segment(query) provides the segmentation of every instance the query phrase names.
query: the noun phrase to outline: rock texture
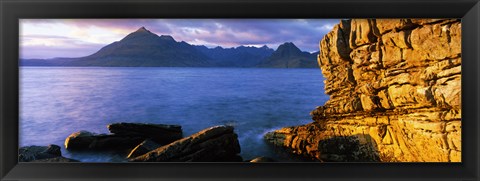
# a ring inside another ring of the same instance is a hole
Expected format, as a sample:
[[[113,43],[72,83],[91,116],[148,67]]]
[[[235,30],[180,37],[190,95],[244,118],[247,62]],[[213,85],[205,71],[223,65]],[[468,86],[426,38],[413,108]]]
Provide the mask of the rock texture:
[[[306,125],[284,128],[267,134],[266,139],[271,143],[289,148],[295,153],[321,160],[334,161],[360,161],[368,160],[412,162],[461,162],[461,21],[456,19],[355,19],[353,20],[343,20],[321,40],[318,61],[325,79],[325,93],[331,96],[326,103],[311,112],[314,122]],[[345,143],[355,143],[347,149]],[[327,145],[338,145],[333,147]]]
[[[204,162],[227,161],[242,161],[241,157],[237,155],[240,151],[240,146],[236,135],[233,130],[234,128],[230,126],[216,126],[204,130],[192,135],[156,149],[136,158],[130,159],[130,161],[137,162],[167,162],[165,161],[174,162]]]
[[[60,147],[57,145],[55,145],[51,144],[53,145],[43,146],[28,146],[19,148],[19,162],[77,162],[79,161],[67,158],[66,158],[62,156]]]

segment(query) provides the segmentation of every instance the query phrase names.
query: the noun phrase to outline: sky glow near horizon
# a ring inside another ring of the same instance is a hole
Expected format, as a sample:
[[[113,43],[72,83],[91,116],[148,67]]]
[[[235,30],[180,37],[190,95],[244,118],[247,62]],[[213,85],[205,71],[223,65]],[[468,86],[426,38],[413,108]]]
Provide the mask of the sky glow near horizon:
[[[274,49],[284,42],[292,42],[304,51],[313,52],[318,51],[319,41],[341,20],[329,19],[20,19],[20,58],[29,59],[37,58],[42,59],[61,57],[80,57],[89,55],[94,53],[104,46],[119,40],[143,26],[157,35],[170,35],[177,41],[184,41],[193,45],[204,45],[211,48],[218,46],[226,48],[241,46],[254,46],[259,47],[265,45]]]

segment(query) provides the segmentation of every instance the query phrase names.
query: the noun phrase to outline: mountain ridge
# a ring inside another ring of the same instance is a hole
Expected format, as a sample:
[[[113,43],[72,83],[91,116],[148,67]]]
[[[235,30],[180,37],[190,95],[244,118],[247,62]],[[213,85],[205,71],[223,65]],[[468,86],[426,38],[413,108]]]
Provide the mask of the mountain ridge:
[[[209,48],[203,45],[192,45],[183,41],[178,42],[171,35],[158,35],[150,31],[143,26],[135,31],[130,33],[118,41],[113,42],[101,48],[96,52],[87,56],[75,58],[30,59],[20,59],[20,66],[88,66],[111,67],[241,67],[246,68],[250,67],[295,68],[318,68],[316,56],[307,52],[303,52],[291,42],[284,43],[275,50],[272,49],[265,45],[261,47],[245,46],[241,46],[229,48],[224,48],[220,46],[213,48]],[[310,63],[304,63],[305,59],[310,59]]]

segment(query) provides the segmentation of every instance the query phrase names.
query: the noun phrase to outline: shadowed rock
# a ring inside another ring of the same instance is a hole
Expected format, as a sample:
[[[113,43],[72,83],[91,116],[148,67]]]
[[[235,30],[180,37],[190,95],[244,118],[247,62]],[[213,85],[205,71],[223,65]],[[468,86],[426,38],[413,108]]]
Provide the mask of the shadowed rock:
[[[33,162],[31,161],[40,162],[66,162],[77,161],[72,159],[62,157],[60,147],[57,145],[50,144],[52,145],[44,146],[31,146],[21,147],[19,150],[19,162]]]
[[[216,126],[201,131],[192,135],[156,149],[136,158],[130,159],[133,162],[164,162],[168,161],[173,162],[203,162],[226,161],[242,161],[241,157],[237,155],[240,151],[240,147],[237,136],[234,132],[234,128],[230,126]]]
[[[177,125],[152,124],[133,123],[115,123],[107,126],[110,132],[116,135],[122,135],[129,136],[140,137],[153,140],[155,142],[162,144],[167,144],[182,138],[182,130],[181,126]]]

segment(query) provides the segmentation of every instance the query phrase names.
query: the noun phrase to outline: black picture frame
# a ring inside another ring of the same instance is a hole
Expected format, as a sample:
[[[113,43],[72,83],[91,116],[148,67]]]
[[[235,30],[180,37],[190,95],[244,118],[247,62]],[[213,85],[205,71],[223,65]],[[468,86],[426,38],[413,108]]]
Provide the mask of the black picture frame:
[[[480,4],[478,0],[395,0],[391,1],[375,0],[327,0],[323,1],[305,0],[298,1],[264,0],[226,0],[222,1],[212,0],[202,0],[198,1],[188,0],[177,1],[169,0],[158,1],[144,0],[139,1],[129,0],[120,1],[98,0],[0,0],[0,7],[0,47],[0,88],[0,180],[472,180],[479,180],[479,127],[480,109],[479,84]],[[18,75],[19,23],[20,18],[190,18],[462,18],[462,146],[462,163],[261,163],[257,164],[245,163],[18,163],[18,151],[19,89]]]

